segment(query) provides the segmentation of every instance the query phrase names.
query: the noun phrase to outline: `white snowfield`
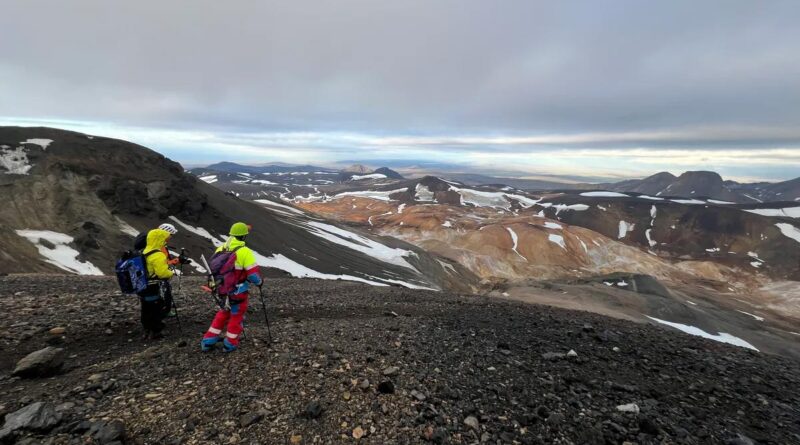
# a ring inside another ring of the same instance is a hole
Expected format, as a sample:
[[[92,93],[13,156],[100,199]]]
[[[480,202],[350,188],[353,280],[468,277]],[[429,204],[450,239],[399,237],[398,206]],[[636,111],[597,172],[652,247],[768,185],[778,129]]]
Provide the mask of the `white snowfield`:
[[[563,228],[562,226],[558,224],[553,222],[548,221],[544,223],[544,227],[551,229],[562,230]]]
[[[31,166],[27,157],[27,152],[24,147],[20,146],[21,147],[12,148],[6,145],[2,145],[0,148],[0,167],[5,170],[5,174],[27,175],[32,166]]]
[[[32,138],[25,141],[19,142],[22,144],[31,144],[38,145],[44,150],[48,149],[47,148],[53,141],[52,139],[36,138]]]
[[[300,264],[288,258],[281,254],[275,254],[269,257],[266,257],[254,251],[258,265],[264,267],[270,267],[282,270],[290,274],[294,277],[301,278],[314,278],[332,280],[344,280],[361,282],[367,284],[377,286],[388,286],[388,284],[348,275],[338,275],[321,273]]]
[[[511,200],[517,201],[522,208],[528,208],[542,201],[539,199],[533,199],[522,195],[509,193],[485,191],[466,188],[462,188],[451,185],[449,190],[459,193],[462,204],[470,204],[476,207],[484,207],[499,208],[510,212],[512,203]]]
[[[646,317],[657,322],[674,328],[688,334],[702,337],[724,343],[759,351],[759,350],[749,343],[742,339],[726,333],[720,333],[716,335],[706,332],[699,328],[693,326],[676,323],[663,320],[649,316]]]
[[[565,204],[555,204],[546,202],[544,203],[539,203],[540,206],[547,208],[551,207],[556,209],[556,216],[562,211],[585,211],[589,209],[589,206],[585,204],[573,204],[569,205]]]
[[[212,242],[215,247],[220,245],[224,243],[224,241],[217,238],[212,235],[206,230],[202,228],[198,228],[185,223],[180,220],[174,216],[169,216],[169,220],[170,219],[178,224],[186,230],[199,236],[207,239]]]
[[[790,224],[786,223],[778,223],[774,225],[776,225],[780,230],[783,235],[796,241],[800,244],[800,229]]]
[[[209,184],[214,183],[218,181],[217,175],[205,175],[207,176],[203,176],[199,177],[199,179]]]
[[[304,212],[296,208],[282,204],[273,201],[262,199],[258,199],[253,201],[270,207],[273,207],[286,210],[296,214],[304,214]]]
[[[62,233],[44,230],[16,230],[17,235],[25,238],[35,245],[40,255],[46,258],[46,262],[54,265],[69,272],[81,275],[104,275],[101,270],[89,262],[82,262],[77,259],[79,252],[68,245],[74,241],[73,237]],[[54,248],[49,248],[41,243],[42,239],[54,245]]]
[[[253,179],[248,182],[255,184],[268,185],[279,185],[276,183],[271,181],[259,179]]]
[[[396,248],[392,248],[361,235],[332,225],[316,221],[310,221],[301,225],[311,232],[310,233],[334,243],[363,253],[379,260],[383,262],[407,268],[408,268],[418,273],[417,269],[406,261],[405,257],[417,255],[412,251]]]
[[[428,187],[418,182],[415,189],[415,199],[418,201],[434,201],[435,195]]]
[[[408,190],[404,188],[403,189],[399,189],[387,191],[372,191],[368,190],[364,191],[359,191],[345,192],[337,194],[332,197],[335,199],[345,197],[358,197],[375,199],[385,201],[391,201],[390,195],[397,193],[404,192]]]
[[[117,217],[117,221],[119,229],[124,233],[130,236],[134,237],[138,236],[139,232],[139,231],[123,220]]]
[[[623,193],[608,191],[592,191],[588,192],[580,193],[580,196],[589,197],[629,197],[631,196]]]
[[[485,207],[500,208],[506,210],[510,210],[511,206],[511,202],[505,198],[505,194],[501,192],[494,192],[482,191],[451,186],[449,190],[459,193],[461,200],[461,204],[469,204],[478,207]]]
[[[695,199],[673,199],[670,201],[677,203],[689,205],[693,205],[706,204],[706,202],[704,201],[699,200]]]
[[[383,174],[375,173],[376,174],[358,175],[353,175],[351,178],[352,181],[356,181],[374,179],[385,179],[388,177],[387,176]]]
[[[781,217],[800,218],[800,206],[796,206],[798,207],[793,207],[777,209],[745,209],[746,212],[757,214],[764,216],[775,217]]]

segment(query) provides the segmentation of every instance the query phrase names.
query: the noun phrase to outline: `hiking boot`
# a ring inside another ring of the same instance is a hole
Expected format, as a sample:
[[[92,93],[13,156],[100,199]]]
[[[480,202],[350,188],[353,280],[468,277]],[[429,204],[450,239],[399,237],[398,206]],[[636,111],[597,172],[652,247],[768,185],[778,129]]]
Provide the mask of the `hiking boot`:
[[[227,353],[236,351],[237,350],[237,346],[230,343],[227,338],[223,341],[223,351]]]
[[[220,337],[214,337],[210,338],[205,338],[201,340],[201,351],[203,352],[207,352],[212,350],[216,344],[220,341]]]

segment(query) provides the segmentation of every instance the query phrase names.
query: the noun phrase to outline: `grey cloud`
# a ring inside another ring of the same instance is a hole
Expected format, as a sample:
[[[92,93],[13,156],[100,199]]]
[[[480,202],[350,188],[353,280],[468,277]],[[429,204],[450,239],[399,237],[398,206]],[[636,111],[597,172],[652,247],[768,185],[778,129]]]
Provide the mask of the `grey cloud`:
[[[267,131],[349,131],[370,134],[536,134],[673,130],[706,125],[792,128],[800,125],[800,4],[795,1],[559,2],[509,1],[403,1],[271,2],[267,1],[117,2],[80,0],[40,2],[4,1],[0,26],[0,116],[67,118],[152,127],[213,129],[230,132]],[[720,140],[718,144],[760,145],[798,144],[800,137]],[[689,140],[680,144],[713,146],[715,141]]]

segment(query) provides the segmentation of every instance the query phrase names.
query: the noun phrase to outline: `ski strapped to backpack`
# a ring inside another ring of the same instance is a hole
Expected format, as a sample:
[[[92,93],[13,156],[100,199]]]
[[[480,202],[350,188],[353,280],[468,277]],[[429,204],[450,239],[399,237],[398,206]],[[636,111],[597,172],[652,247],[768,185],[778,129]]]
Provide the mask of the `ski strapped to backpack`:
[[[147,288],[149,276],[147,269],[147,262],[146,258],[159,250],[155,249],[145,254],[140,251],[126,251],[117,262],[115,270],[120,290],[125,294],[136,294],[142,292]]]

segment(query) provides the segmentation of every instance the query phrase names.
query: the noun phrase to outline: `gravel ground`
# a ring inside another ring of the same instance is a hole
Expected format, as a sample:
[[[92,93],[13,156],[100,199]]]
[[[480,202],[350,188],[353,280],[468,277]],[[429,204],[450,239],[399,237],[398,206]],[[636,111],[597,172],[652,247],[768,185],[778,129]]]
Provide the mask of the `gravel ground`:
[[[213,315],[211,300],[199,291],[199,279],[187,279],[178,298],[182,333],[171,319],[164,340],[142,342],[137,299],[119,295],[111,278],[30,275],[0,277],[0,414],[11,413],[40,400],[55,408],[54,425],[39,431],[21,429],[5,440],[20,443],[300,443],[304,444],[360,442],[374,444],[438,443],[543,444],[785,444],[800,443],[800,362],[759,353],[669,331],[586,313],[477,297],[368,286],[355,283],[291,279],[271,279],[266,286],[273,340],[270,345],[260,305],[253,297],[246,333],[239,352],[201,354],[198,343]],[[65,350],[64,371],[50,378],[10,377],[17,360],[50,344]],[[64,334],[50,334],[52,328],[64,328]]]

